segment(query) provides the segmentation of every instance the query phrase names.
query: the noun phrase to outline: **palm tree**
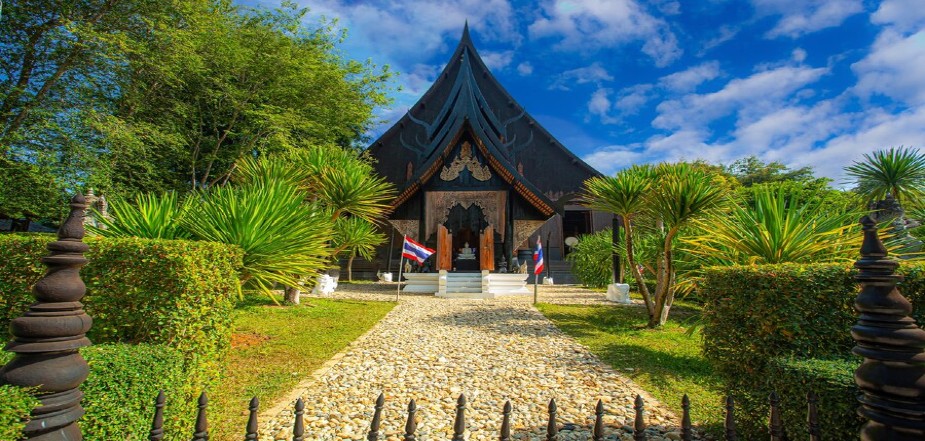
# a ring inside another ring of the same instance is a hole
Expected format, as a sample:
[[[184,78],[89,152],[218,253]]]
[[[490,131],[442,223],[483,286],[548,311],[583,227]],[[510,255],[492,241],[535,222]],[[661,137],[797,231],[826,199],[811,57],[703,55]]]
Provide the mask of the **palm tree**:
[[[667,164],[663,163],[658,166],[656,170],[658,177],[647,203],[647,209],[656,220],[658,227],[663,233],[656,271],[656,288],[653,301],[656,310],[650,316],[649,327],[662,326],[666,321],[675,296],[675,280],[676,272],[673,251],[675,240],[685,227],[698,220],[708,216],[723,203],[726,197],[726,188],[721,185],[717,185],[712,174],[686,163]]]
[[[348,281],[352,281],[352,267],[355,257],[360,256],[370,261],[375,255],[375,247],[385,241],[386,236],[379,232],[375,224],[359,217],[341,217],[335,222],[333,243],[335,256],[346,252],[348,258],[347,271]]]
[[[876,202],[886,199],[888,193],[899,203],[916,203],[921,199],[925,190],[925,155],[916,148],[901,147],[884,150],[879,150],[869,154],[864,154],[864,161],[855,161],[852,165],[845,168],[847,175],[853,178],[857,185],[857,191],[863,195],[868,202]]]
[[[624,240],[629,266],[649,313],[650,317],[654,315],[655,309],[650,294],[639,269],[635,258],[633,237],[634,219],[643,214],[646,208],[646,198],[653,183],[653,167],[646,165],[637,165],[619,172],[613,177],[597,177],[587,180],[584,185],[585,189],[581,198],[588,207],[612,213],[619,217],[624,231]]]
[[[171,192],[161,194],[149,193],[136,195],[133,201],[116,197],[110,201],[109,218],[97,212],[96,217],[103,226],[99,228],[88,226],[89,230],[103,237],[136,237],[150,239],[189,239],[192,235],[181,225],[191,206],[191,199]]]

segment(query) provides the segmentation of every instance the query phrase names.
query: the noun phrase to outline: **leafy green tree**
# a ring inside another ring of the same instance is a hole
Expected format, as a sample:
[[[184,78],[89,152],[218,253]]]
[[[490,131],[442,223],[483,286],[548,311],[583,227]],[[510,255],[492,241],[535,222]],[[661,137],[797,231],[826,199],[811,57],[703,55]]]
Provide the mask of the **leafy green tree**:
[[[30,163],[14,161],[0,157],[0,214],[13,218],[21,218],[25,217],[57,223],[65,214],[67,203],[67,194],[53,175],[40,167]]]
[[[772,182],[791,181],[809,181],[815,179],[812,168],[810,167],[803,167],[794,170],[777,161],[766,163],[755,156],[751,156],[734,161],[729,165],[723,168],[726,173],[730,174],[734,177],[744,186],[751,186],[757,184]]]
[[[853,162],[851,166],[845,168],[847,175],[854,179],[857,186],[856,190],[867,202],[875,202],[885,199],[887,194],[892,195],[899,204],[916,204],[921,200],[925,189],[925,154],[914,148],[901,147],[875,151],[869,154],[864,154],[864,160]]]
[[[375,224],[367,220],[357,217],[341,217],[335,222],[333,244],[334,250],[341,250],[338,254],[346,254],[348,259],[347,268],[348,281],[352,281],[352,266],[357,255],[370,261],[374,256],[376,247],[384,242],[386,238],[385,234],[381,233]]]
[[[137,237],[149,239],[189,239],[193,236],[184,225],[188,216],[194,200],[183,195],[179,195],[175,192],[168,192],[159,195],[154,193],[138,194],[132,201],[114,198],[110,201],[109,218],[97,212],[96,216],[101,227],[88,227],[92,232],[105,237]]]

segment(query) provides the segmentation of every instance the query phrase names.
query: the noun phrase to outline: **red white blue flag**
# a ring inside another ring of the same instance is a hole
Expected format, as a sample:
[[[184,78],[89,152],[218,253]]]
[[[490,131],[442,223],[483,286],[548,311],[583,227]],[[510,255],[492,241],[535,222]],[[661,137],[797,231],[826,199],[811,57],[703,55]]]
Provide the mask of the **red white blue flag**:
[[[536,243],[536,249],[534,253],[533,258],[535,262],[535,268],[534,273],[538,275],[543,271],[544,267],[544,263],[542,247],[540,238],[538,236]]]
[[[435,252],[435,250],[428,248],[406,236],[404,238],[402,256],[417,261],[418,263],[422,263]]]

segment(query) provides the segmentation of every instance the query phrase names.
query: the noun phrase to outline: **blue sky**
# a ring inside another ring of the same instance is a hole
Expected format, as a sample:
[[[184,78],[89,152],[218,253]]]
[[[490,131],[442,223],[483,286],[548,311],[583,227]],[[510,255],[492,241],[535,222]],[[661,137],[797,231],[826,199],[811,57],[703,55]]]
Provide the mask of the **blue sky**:
[[[750,155],[792,166],[812,166],[819,175],[842,181],[842,167],[878,148],[903,145],[925,148],[925,0],[648,0],[550,0],[528,1],[490,0],[417,0],[397,1],[297,0],[312,10],[313,17],[335,18],[350,34],[341,49],[349,57],[388,65],[399,74],[393,105],[378,114],[386,121],[370,135],[381,133],[424,93],[452,54],[467,18],[476,47],[497,78],[519,102],[559,140],[594,167],[608,174],[634,163],[702,159],[723,164]]]

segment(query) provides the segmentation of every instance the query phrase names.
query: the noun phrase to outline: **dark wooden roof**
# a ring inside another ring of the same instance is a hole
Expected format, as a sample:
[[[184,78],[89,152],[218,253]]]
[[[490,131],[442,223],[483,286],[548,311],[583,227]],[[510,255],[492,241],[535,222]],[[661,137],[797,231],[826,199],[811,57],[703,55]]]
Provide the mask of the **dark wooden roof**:
[[[399,188],[399,196],[392,206],[398,206],[419,189],[445,161],[456,140],[467,131],[476,139],[479,149],[489,157],[490,166],[523,196],[544,213],[560,212],[573,195],[579,192],[584,180],[600,174],[568,150],[525,111],[497,81],[477,53],[466,26],[458,46],[441,74],[419,101],[394,125],[369,146],[369,151],[377,160],[376,171]],[[412,177],[408,179],[407,174],[409,161],[412,165]]]

